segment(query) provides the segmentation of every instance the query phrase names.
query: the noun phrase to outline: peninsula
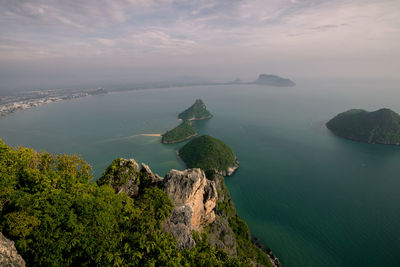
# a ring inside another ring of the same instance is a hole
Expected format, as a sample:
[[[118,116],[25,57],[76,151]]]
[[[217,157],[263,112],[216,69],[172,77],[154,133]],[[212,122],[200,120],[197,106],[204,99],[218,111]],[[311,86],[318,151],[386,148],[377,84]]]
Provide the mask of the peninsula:
[[[290,87],[295,86],[295,83],[289,79],[280,77],[276,75],[266,74],[260,74],[257,80],[253,82],[254,84],[261,85],[273,86],[280,87]]]
[[[197,99],[193,105],[178,115],[178,118],[184,120],[202,120],[211,118],[213,115],[207,110],[205,105],[201,99]]]
[[[196,138],[189,142],[185,145],[179,150],[179,155],[185,163],[189,168],[200,168],[206,171],[213,170],[224,176],[231,176],[238,167],[239,165],[236,157],[234,153],[230,147],[220,140],[212,137],[208,135],[203,135]]]
[[[161,141],[163,144],[167,144],[178,143],[189,139],[193,137],[197,136],[197,132],[195,130],[192,125],[192,121],[186,120],[179,125],[175,128],[163,134],[162,137]]]
[[[385,108],[370,112],[360,109],[352,109],[339,114],[329,121],[328,121],[326,125],[328,129],[338,136],[355,141],[377,144],[400,145],[400,115],[389,109]]]

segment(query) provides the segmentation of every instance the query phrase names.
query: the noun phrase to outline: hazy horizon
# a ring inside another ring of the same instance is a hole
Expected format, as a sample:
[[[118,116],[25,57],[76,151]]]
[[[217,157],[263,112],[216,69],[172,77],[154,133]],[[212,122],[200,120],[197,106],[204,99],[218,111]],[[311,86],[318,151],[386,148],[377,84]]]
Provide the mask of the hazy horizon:
[[[168,81],[190,76],[211,81],[229,81],[234,79],[255,80],[260,73],[272,73],[295,80],[300,78],[341,79],[397,80],[400,67],[400,2],[388,0],[324,1],[309,0],[233,1],[113,0],[91,1],[14,1],[0,0],[0,91],[96,86],[109,86],[134,83]]]

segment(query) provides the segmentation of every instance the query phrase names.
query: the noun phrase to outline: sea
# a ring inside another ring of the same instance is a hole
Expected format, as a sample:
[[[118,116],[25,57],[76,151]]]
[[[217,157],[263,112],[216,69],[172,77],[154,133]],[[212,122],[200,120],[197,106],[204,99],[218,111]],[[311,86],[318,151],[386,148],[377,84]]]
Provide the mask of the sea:
[[[324,124],[338,113],[354,108],[373,110],[385,107],[400,113],[400,84],[393,82],[300,80],[295,87],[286,88],[243,85],[202,86],[137,90],[99,95],[51,104],[15,113],[0,119],[0,138],[9,145],[31,147],[37,150],[57,153],[78,154],[92,165],[94,177],[98,178],[114,158],[133,158],[140,163],[147,163],[154,172],[163,176],[171,169],[185,169],[184,165],[175,152],[186,143],[167,145],[161,144],[160,137],[142,134],[160,134],[178,125],[177,115],[191,105],[197,99],[202,99],[214,117],[208,120],[193,122],[199,134],[207,134],[222,140],[232,148],[241,164],[234,176],[224,178],[238,213],[247,223],[254,237],[258,238],[264,246],[271,248],[284,266],[400,266],[400,146],[377,145],[355,142],[337,137],[328,131]]]

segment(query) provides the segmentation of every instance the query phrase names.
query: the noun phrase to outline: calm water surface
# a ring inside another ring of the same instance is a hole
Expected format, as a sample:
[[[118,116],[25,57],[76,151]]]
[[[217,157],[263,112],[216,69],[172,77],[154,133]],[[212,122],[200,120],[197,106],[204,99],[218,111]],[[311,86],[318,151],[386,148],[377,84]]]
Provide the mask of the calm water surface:
[[[96,178],[117,157],[134,158],[139,162],[146,162],[156,172],[163,176],[170,168],[183,169],[183,165],[174,152],[183,144],[162,145],[158,137],[139,136],[148,133],[161,133],[178,125],[177,114],[189,106],[197,98],[202,98],[214,116],[211,120],[194,123],[200,133],[206,133],[223,140],[233,148],[240,162],[240,167],[235,175],[225,179],[239,213],[246,220],[253,234],[274,250],[285,266],[400,266],[400,147],[364,144],[338,138],[329,133],[323,123],[339,112],[352,108],[372,110],[385,106],[400,113],[400,91],[393,85],[380,85],[368,83],[320,83],[300,82],[295,88],[283,88],[246,86],[192,87],[146,90],[95,96],[53,104],[14,114],[0,120],[0,138],[11,145],[21,145],[56,153],[78,153],[93,166]]]

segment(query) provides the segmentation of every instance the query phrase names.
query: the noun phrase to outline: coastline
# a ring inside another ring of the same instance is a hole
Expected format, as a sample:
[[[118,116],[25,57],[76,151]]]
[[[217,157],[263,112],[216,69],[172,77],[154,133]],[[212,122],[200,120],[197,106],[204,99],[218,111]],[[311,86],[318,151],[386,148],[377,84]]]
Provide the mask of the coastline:
[[[390,143],[374,142],[370,142],[359,139],[349,137],[341,135],[337,133],[328,127],[326,123],[325,126],[329,131],[331,133],[335,136],[344,139],[349,140],[355,142],[368,144],[373,145],[379,145],[396,146],[400,146],[400,143]]]
[[[188,120],[190,121],[194,121],[203,120],[210,119],[214,116],[212,115],[210,116],[203,117],[197,118],[192,118]],[[180,120],[182,120],[181,118]]]

